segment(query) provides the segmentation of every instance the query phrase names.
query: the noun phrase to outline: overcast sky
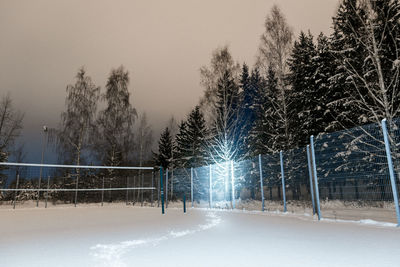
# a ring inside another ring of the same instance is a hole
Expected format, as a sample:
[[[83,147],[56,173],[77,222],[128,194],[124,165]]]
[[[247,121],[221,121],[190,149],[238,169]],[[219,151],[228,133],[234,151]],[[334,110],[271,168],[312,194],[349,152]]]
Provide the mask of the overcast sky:
[[[310,30],[316,36],[320,31],[329,34],[333,16],[338,4],[338,0],[203,0],[145,0],[141,1],[127,0],[102,1],[98,0],[27,0],[23,1],[7,0],[0,0],[0,95],[10,92],[15,106],[25,112],[24,127],[24,138],[29,155],[26,161],[38,162],[40,158],[41,129],[43,125],[56,126],[64,107],[65,89],[67,85],[74,82],[74,77],[79,67],[84,66],[97,85],[101,86],[103,93],[107,77],[111,69],[124,65],[129,72],[131,81],[130,85],[131,101],[138,111],[147,113],[151,123],[157,132],[166,125],[167,119],[173,115],[179,120],[183,118],[197,103],[203,91],[199,83],[199,68],[209,63],[212,51],[216,48],[228,44],[235,60],[253,65],[260,37],[264,29],[263,23],[271,7],[275,2],[280,7],[297,36],[300,30]]]

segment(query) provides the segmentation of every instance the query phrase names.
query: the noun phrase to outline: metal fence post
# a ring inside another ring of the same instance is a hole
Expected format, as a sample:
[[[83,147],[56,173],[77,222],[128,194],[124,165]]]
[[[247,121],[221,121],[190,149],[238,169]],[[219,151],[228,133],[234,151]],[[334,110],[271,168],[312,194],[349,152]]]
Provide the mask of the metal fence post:
[[[262,211],[266,210],[265,209],[264,196],[263,179],[262,166],[262,162],[261,155],[260,153],[258,158],[259,160],[259,164],[260,180],[261,195],[262,203]]]
[[[105,181],[105,177],[103,174],[102,182],[102,186],[101,201],[101,206],[103,206],[104,200],[104,193]]]
[[[151,187],[154,188],[154,171],[152,171],[151,179],[152,185]],[[154,189],[152,189],[151,192],[151,207],[153,207],[153,197]]]
[[[144,200],[143,196],[144,192],[143,187],[144,189],[144,173],[142,173],[141,182],[141,190],[140,188],[141,194],[141,206],[142,208],[144,204]],[[171,196],[172,198],[172,195]]]
[[[160,167],[160,186],[161,200],[162,210],[162,214],[166,213],[165,212],[164,207],[164,196],[163,181],[163,171],[161,165]]]
[[[234,179],[235,181],[234,172],[234,163],[232,159],[231,162],[231,179],[232,195],[232,208],[235,209],[235,183]]]
[[[311,146],[307,145],[307,160],[308,164],[309,176],[310,187],[311,197],[313,209],[313,215],[315,215],[315,209],[314,194],[312,178],[312,172],[310,156],[310,147]]]
[[[395,174],[394,176],[394,171],[392,159],[390,147],[390,142],[387,130],[386,119],[382,119],[382,127],[386,153],[388,165],[391,184],[393,197],[394,201],[398,224],[397,225],[399,228],[400,224],[400,214],[398,196],[396,181]]]
[[[183,210],[185,214],[186,212],[186,195],[187,194],[183,193]]]
[[[168,167],[166,170],[166,175],[165,190],[165,204],[166,206],[164,207],[168,208]]]
[[[287,210],[286,203],[285,184],[284,173],[283,156],[283,153],[281,149],[280,154],[280,159],[281,171],[282,187],[283,198],[284,206],[284,212],[288,211]]]
[[[321,215],[320,203],[319,196],[318,180],[317,175],[316,161],[314,147],[314,138],[313,134],[310,138],[311,157],[313,173],[314,178],[316,203],[317,204],[318,220],[320,220],[322,216]]]
[[[17,174],[16,186],[16,190],[14,196],[13,210],[14,208],[15,210],[17,196],[19,183],[19,174]]]
[[[50,176],[48,176],[47,183],[47,188],[45,202],[45,208],[47,208],[48,198],[49,192],[50,180]]]
[[[129,176],[127,176],[127,180],[126,181],[127,185],[126,196],[126,205],[128,205],[129,195],[129,189],[128,191],[129,185]]]
[[[213,194],[212,189],[212,167],[213,166],[209,165],[209,198],[210,204],[209,202],[210,207],[209,207],[211,210],[212,206],[212,192]]]
[[[191,167],[191,175],[190,180],[191,186],[190,184],[191,192],[191,205],[192,209],[194,206],[194,202],[193,204],[194,199],[193,192],[193,167]]]
[[[79,171],[78,174],[76,176],[76,184],[75,197],[75,201],[74,205],[76,208],[77,204],[78,190],[79,180]]]

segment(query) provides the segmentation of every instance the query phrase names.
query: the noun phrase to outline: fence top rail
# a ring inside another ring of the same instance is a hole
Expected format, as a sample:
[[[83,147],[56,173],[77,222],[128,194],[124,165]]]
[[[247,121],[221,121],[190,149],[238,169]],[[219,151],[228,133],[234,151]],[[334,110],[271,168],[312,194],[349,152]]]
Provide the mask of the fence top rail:
[[[99,166],[79,165],[67,165],[49,164],[45,164],[25,163],[20,163],[4,162],[0,162],[0,165],[7,166],[12,166],[33,167],[44,167],[65,168],[69,168],[96,169],[114,169],[135,170],[154,170],[154,167],[137,167],[117,166]]]

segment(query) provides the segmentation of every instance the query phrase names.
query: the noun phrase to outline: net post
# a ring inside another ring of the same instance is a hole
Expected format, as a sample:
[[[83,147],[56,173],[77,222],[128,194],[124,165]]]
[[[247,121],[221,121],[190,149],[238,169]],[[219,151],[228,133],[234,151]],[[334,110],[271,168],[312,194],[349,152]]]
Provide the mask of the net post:
[[[310,138],[311,157],[312,166],[314,179],[315,189],[315,195],[317,207],[318,216],[318,220],[321,220],[321,215],[320,204],[319,195],[318,182],[317,173],[316,162],[314,146],[314,137],[312,134]]]
[[[161,198],[162,214],[166,213],[165,212],[164,207],[164,197],[163,180],[163,170],[161,165],[160,168],[160,190]]]
[[[142,171],[141,184],[141,190],[140,188],[141,194],[141,207],[143,207],[143,195],[144,181],[144,174]]]
[[[235,183],[234,179],[235,181],[234,174],[234,163],[232,159],[231,162],[231,179],[232,195],[232,207],[234,210],[236,206],[235,203]]]
[[[310,145],[307,145],[306,149],[307,151],[307,158],[309,174],[309,180],[310,186],[311,198],[313,209],[313,214],[314,216],[316,212],[315,209],[314,192],[313,187],[312,174],[312,170],[310,156]]]
[[[183,212],[186,213],[186,195],[187,194],[183,193]]]
[[[41,165],[40,170],[38,185],[38,189],[37,194],[38,194],[37,196],[36,207],[39,207],[40,191],[41,186],[42,174],[42,167]],[[42,156],[43,158],[43,154],[42,152]]]
[[[153,170],[151,176],[151,180],[152,186],[151,186],[153,189],[154,185],[154,172]],[[153,190],[151,190],[151,207],[153,207]]]
[[[210,163],[209,168],[209,207],[211,210],[212,206],[212,192],[213,194],[212,189],[212,166]]]
[[[76,208],[77,204],[78,189],[79,177],[79,170],[76,177],[76,183],[75,198],[75,203],[74,205]]]
[[[392,159],[390,147],[390,143],[387,129],[386,120],[387,119],[383,119],[381,123],[383,134],[385,146],[387,161],[389,170],[390,182],[391,180],[392,193],[394,201],[397,219],[397,227],[400,227],[400,214],[398,196],[396,181],[394,173],[394,171]]]
[[[128,205],[128,200],[129,196],[128,193],[129,189],[128,191],[129,185],[129,176],[127,176],[126,179],[126,183],[127,187],[126,192],[126,205]]]
[[[45,200],[45,208],[47,208],[48,198],[49,191],[50,181],[50,176],[48,176],[47,183],[46,197]]]
[[[16,189],[14,196],[14,199],[13,208],[14,210],[16,206],[17,192],[18,194],[19,179],[19,174],[17,174],[16,186],[15,190]]]
[[[168,172],[168,167],[166,170],[166,175],[165,190],[165,207],[168,208],[168,177],[169,179],[168,175],[169,174]]]
[[[280,154],[280,160],[281,174],[282,186],[282,190],[284,206],[284,212],[287,212],[286,202],[285,185],[284,171],[283,158],[283,152],[281,149]]]
[[[191,175],[190,179],[191,185],[190,184],[191,190],[191,205],[192,209],[194,206],[194,202],[193,204],[194,199],[193,192],[193,167],[191,167]]]
[[[160,180],[157,180],[157,207],[160,207]]]
[[[263,180],[262,165],[262,161],[261,154],[259,154],[258,157],[259,165],[260,181],[261,194],[262,202],[262,207],[261,211],[264,211],[265,209],[264,191],[263,184]]]
[[[102,185],[101,200],[101,206],[103,206],[104,200],[104,194],[105,180],[105,176],[103,173],[102,181]]]

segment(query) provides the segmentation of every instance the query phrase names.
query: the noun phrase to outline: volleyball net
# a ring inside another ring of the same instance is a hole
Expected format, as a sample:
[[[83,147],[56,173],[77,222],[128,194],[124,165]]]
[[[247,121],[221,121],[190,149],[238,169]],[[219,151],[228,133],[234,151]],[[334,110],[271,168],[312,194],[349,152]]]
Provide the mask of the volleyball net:
[[[0,162],[0,204],[11,204],[15,209],[15,206],[28,203],[38,206],[43,205],[46,207],[51,203],[52,205],[61,204],[97,203],[103,205],[108,203],[123,202],[127,204],[154,205],[153,203],[158,197],[156,190],[158,184],[153,167],[111,166],[97,166],[42,164],[16,163]]]

